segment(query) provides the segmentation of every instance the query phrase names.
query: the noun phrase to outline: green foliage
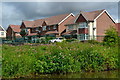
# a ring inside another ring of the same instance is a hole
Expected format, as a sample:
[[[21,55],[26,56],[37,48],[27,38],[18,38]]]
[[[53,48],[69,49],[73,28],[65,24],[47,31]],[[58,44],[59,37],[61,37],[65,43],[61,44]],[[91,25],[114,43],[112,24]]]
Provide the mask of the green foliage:
[[[77,41],[79,40],[73,38],[71,39],[67,39],[66,42],[70,42]]]
[[[97,44],[93,44],[76,42],[71,43],[67,42],[63,42],[61,43],[57,43],[53,45],[47,45],[33,46],[27,45],[17,46],[13,46],[3,45],[3,57],[2,62],[3,66],[2,73],[3,77],[19,77],[28,75],[33,74],[59,73],[77,72],[86,71],[100,71],[104,70],[117,69],[118,67],[118,47],[110,47],[102,46]]]
[[[88,40],[88,43],[94,44],[98,44],[101,43],[95,40]]]
[[[106,30],[106,34],[105,32],[106,36],[104,37],[103,44],[106,45],[111,46],[118,45],[118,33],[115,28],[111,26],[110,29]]]

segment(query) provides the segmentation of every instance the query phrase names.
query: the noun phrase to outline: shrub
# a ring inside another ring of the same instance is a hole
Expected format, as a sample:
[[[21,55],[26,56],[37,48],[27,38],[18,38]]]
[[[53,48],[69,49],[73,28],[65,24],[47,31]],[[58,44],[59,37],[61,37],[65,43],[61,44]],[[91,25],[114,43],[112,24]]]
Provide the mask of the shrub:
[[[94,44],[98,44],[99,42],[95,40],[88,40],[88,43]]]
[[[118,33],[115,28],[111,26],[110,29],[106,30],[106,33],[104,34],[106,34],[104,38],[103,43],[104,45],[113,46],[118,44]]]
[[[113,69],[117,69],[118,67],[118,48],[116,47],[110,47],[102,46],[97,44],[93,44],[76,42],[71,43],[67,42],[63,42],[61,43],[57,43],[53,45],[45,45],[33,46],[27,45],[17,46],[13,46],[3,45],[3,60],[2,58],[3,67],[2,71],[3,73],[3,77],[18,77],[33,74],[38,74],[55,73],[65,73],[72,72],[91,71],[100,71]]]

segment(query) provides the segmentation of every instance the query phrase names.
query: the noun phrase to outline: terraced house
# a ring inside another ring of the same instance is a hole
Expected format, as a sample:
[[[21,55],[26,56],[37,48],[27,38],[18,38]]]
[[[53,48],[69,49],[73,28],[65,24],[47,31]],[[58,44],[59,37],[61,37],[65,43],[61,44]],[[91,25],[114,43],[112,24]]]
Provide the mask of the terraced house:
[[[71,13],[69,14],[63,14],[61,15],[53,16],[46,18],[36,20],[32,21],[22,21],[21,27],[20,28],[21,30],[25,30],[27,33],[26,37],[27,35],[27,37],[32,39],[32,38],[36,37],[40,36],[38,37],[45,36],[61,36],[61,34],[65,32],[66,28],[65,23],[66,25],[66,21],[67,22],[73,18],[75,16]],[[23,34],[22,36],[24,36]]]
[[[77,15],[74,17],[69,21],[68,22],[66,25],[67,26],[66,31],[67,32],[62,35],[77,35],[77,39],[82,41],[83,40],[90,40],[94,39],[98,41],[102,41],[105,35],[105,30],[109,29],[111,27],[109,26],[114,26],[115,28],[115,22],[108,12],[105,10],[96,10],[98,11],[86,12],[82,12],[82,11]]]
[[[7,31],[6,38],[12,40],[17,39],[15,38],[20,38],[21,37],[20,33],[21,29],[20,30],[20,25],[9,25],[6,31]]]
[[[20,26],[10,25],[7,30],[7,36],[10,37],[15,37],[17,33],[20,33],[20,31],[24,31],[28,34],[21,34],[21,36],[26,36],[27,39],[31,40],[44,36],[53,36],[57,37],[62,36],[72,36],[72,38],[77,38],[79,40],[83,41],[90,40],[94,39],[98,41],[102,41],[105,35],[105,30],[109,29],[111,26],[115,27],[116,25],[115,21],[113,19],[108,12],[104,9],[102,10],[100,10],[88,12],[81,12],[75,16],[71,13],[69,14],[65,14],[54,16],[53,16],[46,18],[39,19],[32,21],[22,21],[21,25]]]
[[[120,36],[120,23],[116,23],[116,29],[118,32],[119,38]]]

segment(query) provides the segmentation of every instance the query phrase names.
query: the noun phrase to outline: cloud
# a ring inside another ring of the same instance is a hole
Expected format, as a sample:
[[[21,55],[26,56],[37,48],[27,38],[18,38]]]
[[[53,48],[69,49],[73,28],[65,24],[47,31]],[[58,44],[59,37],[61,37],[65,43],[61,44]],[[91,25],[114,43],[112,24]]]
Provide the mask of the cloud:
[[[116,10],[117,8],[117,3],[115,2],[4,2],[3,5],[3,21],[2,19],[3,23],[3,27],[8,28],[6,27],[10,24],[19,24],[20,26],[21,21],[24,20],[33,20],[41,18],[46,17],[52,16],[60,14],[71,13],[71,12],[77,14],[75,13],[79,13],[82,9],[82,11],[90,11],[102,9],[106,9],[112,16],[114,18],[118,17],[117,16],[118,11]]]

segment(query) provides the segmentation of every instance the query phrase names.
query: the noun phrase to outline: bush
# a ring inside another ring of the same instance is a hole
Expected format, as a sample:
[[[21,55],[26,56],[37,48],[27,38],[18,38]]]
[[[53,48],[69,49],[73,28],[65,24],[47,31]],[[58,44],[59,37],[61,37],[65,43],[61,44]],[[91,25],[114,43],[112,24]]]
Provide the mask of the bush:
[[[88,40],[88,43],[94,44],[98,44],[99,42],[95,40]]]
[[[66,42],[71,42],[76,41],[78,40],[73,38],[71,39],[67,39]]]
[[[53,45],[47,45],[33,46],[27,45],[17,46],[13,46],[3,45],[3,52],[2,67],[3,67],[2,71],[3,73],[3,77],[19,77],[28,75],[33,74],[37,74],[56,73],[65,73],[72,72],[91,71],[101,71],[106,70],[117,69],[118,67],[118,48],[116,47],[110,47],[102,46],[97,44],[93,44],[76,42],[71,43],[67,42],[63,42],[61,43],[57,43]]]
[[[106,34],[104,38],[103,43],[104,45],[113,46],[118,45],[118,33],[114,27],[110,27],[110,29],[106,30],[106,33],[104,34]]]

